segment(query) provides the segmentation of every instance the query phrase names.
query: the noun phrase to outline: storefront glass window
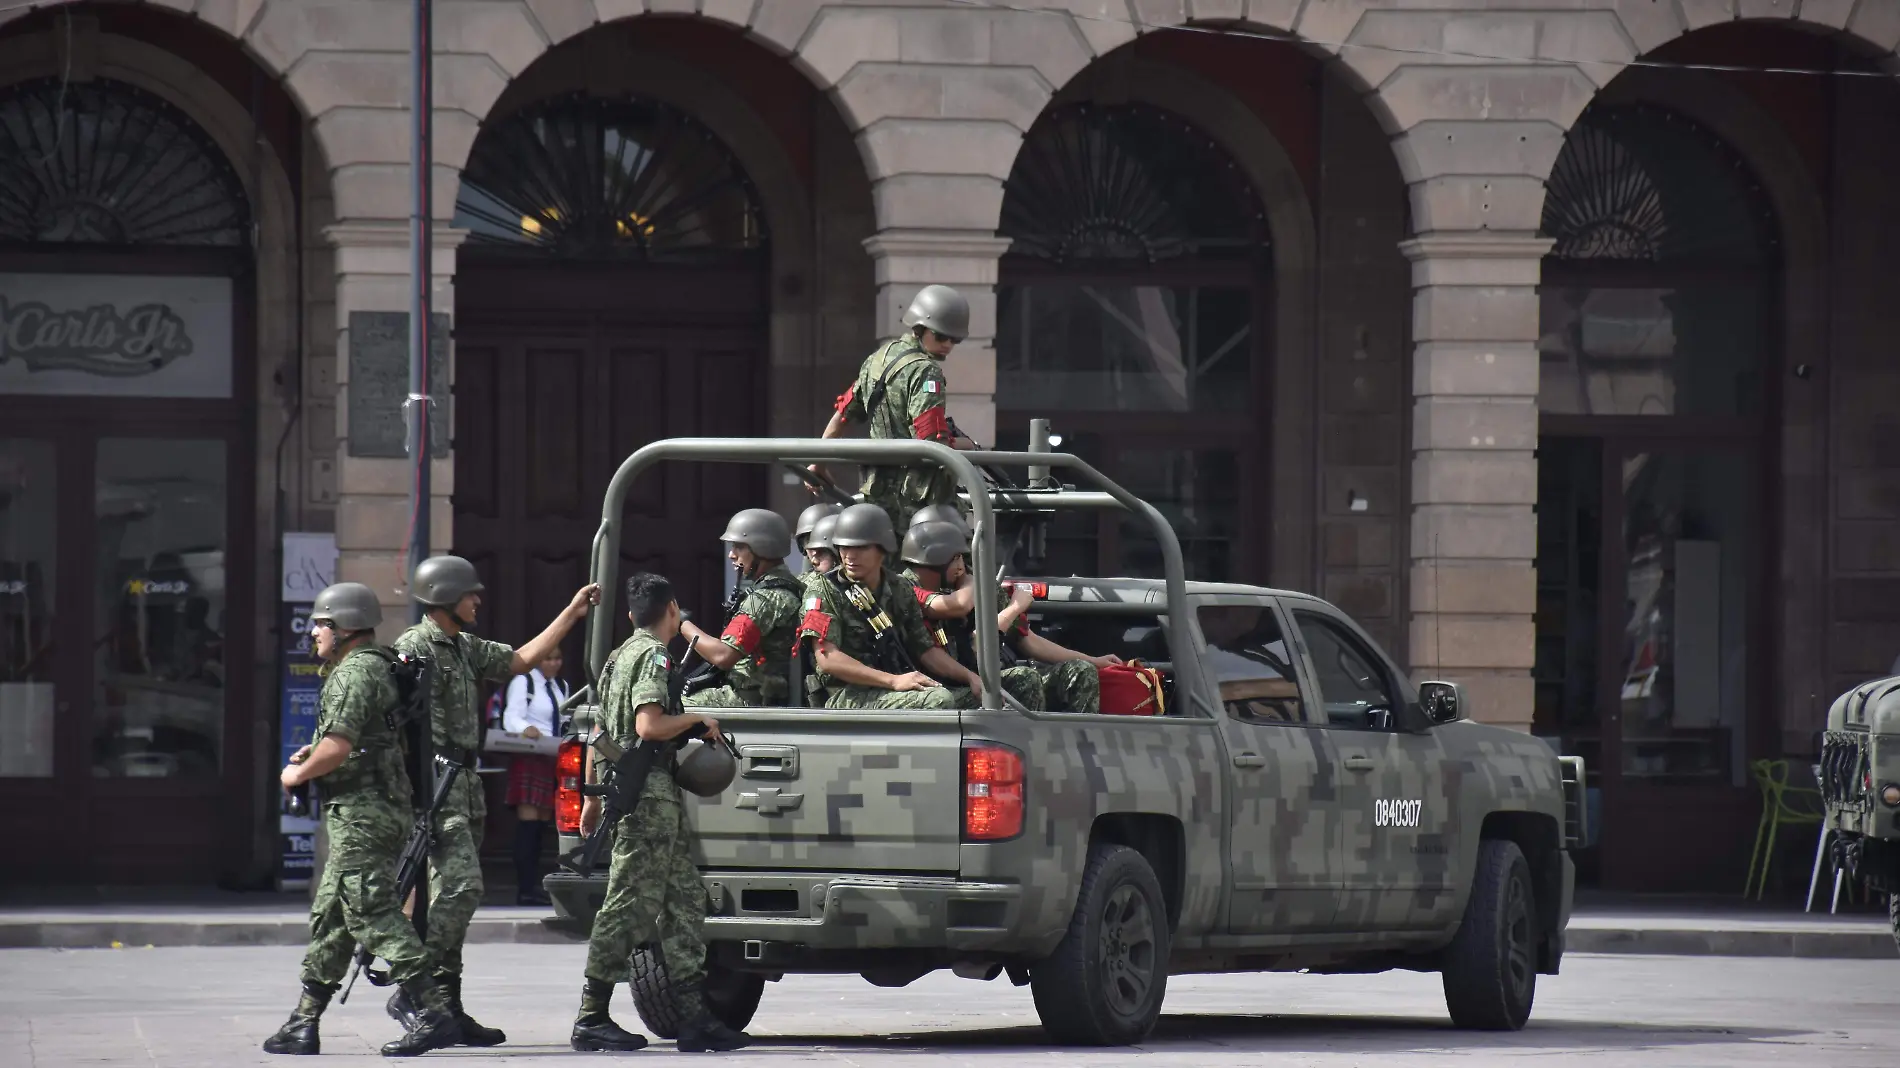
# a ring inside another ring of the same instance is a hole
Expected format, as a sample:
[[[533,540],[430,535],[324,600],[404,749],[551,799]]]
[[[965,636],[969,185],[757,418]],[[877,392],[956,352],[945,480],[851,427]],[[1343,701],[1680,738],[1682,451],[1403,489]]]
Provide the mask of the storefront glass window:
[[[1248,289],[1182,286],[1047,283],[1006,286],[999,292],[997,349],[999,406],[1043,412],[1082,411],[1241,412],[1250,408],[1253,309]]]
[[[0,778],[53,776],[55,693],[53,675],[57,553],[54,446],[48,441],[0,439]]]
[[[1751,285],[1687,285],[1668,287],[1603,287],[1547,286],[1541,290],[1540,407],[1546,414],[1745,417],[1761,413],[1762,398],[1760,295]]]
[[[98,543],[95,666],[97,686],[92,737],[92,768],[97,777],[182,778],[212,776],[219,771],[225,710],[226,550],[226,449],[222,441],[163,439],[105,439],[98,443],[95,517]]]

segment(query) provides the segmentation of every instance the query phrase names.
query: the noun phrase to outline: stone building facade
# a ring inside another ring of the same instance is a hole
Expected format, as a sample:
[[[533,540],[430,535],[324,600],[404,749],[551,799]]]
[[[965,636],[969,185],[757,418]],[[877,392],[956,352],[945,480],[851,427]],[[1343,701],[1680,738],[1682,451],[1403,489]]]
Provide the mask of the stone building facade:
[[[1888,0],[1000,0],[437,0],[434,305],[452,327],[453,404],[433,478],[432,536],[487,569],[491,634],[525,638],[579,583],[604,479],[631,448],[660,435],[815,432],[858,361],[924,283],[951,283],[972,297],[975,323],[949,365],[952,415],[979,441],[1020,442],[1027,417],[1045,414],[1097,463],[1168,509],[1200,574],[1318,591],[1353,611],[1414,675],[1462,680],[1481,719],[1534,730],[1604,770],[1603,880],[1617,886],[1723,885],[1741,873],[1746,835],[1707,835],[1709,821],[1752,821],[1750,761],[1807,755],[1831,695],[1900,654],[1900,452],[1885,444],[1900,386],[1891,352],[1900,96],[1892,81],[1900,6]],[[222,342],[223,370],[154,406],[139,388],[50,387],[0,358],[1,479],[42,559],[8,548],[0,636],[54,654],[0,662],[21,724],[57,723],[51,756],[0,773],[13,813],[62,797],[118,851],[112,878],[251,877],[274,861],[271,768],[280,636],[274,585],[279,531],[335,530],[342,577],[370,582],[400,616],[410,470],[397,447],[401,314],[408,310],[409,5],[388,0],[153,0],[128,4],[50,3],[0,12],[0,162],[46,195],[0,205],[0,290],[13,325],[26,304],[141,308],[166,278]],[[131,723],[124,675],[177,688],[166,672],[116,664],[113,637],[151,622],[119,601],[161,554],[220,553],[217,603],[178,626],[180,643],[217,634],[221,710],[197,730],[195,762],[164,758],[166,726]],[[631,513],[652,535],[628,560],[716,577],[718,519],[762,498],[790,512],[802,491],[774,480],[676,474],[638,488]],[[1106,519],[1054,534],[1059,563],[1139,571],[1150,554]],[[154,514],[202,514],[213,497],[228,538],[155,533]],[[162,843],[113,827],[156,799],[186,827]],[[29,572],[103,595],[30,611]],[[106,489],[190,483],[181,495],[107,514]],[[144,539],[143,570],[107,555],[107,529]],[[133,226],[122,185],[151,200]],[[58,470],[57,493],[21,472]]]

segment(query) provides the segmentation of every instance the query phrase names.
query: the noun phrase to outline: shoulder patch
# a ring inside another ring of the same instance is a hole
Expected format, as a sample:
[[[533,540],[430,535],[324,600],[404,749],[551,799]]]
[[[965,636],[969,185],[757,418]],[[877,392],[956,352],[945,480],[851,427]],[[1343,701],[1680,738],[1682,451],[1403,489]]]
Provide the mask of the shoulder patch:
[[[939,392],[939,383],[935,378],[931,378],[924,383],[924,393],[934,394]]]
[[[822,598],[815,595],[806,599],[804,606],[806,610],[819,610],[822,606]]]
[[[669,657],[664,649],[656,649],[654,655],[654,661],[660,669],[669,671],[673,668]]]

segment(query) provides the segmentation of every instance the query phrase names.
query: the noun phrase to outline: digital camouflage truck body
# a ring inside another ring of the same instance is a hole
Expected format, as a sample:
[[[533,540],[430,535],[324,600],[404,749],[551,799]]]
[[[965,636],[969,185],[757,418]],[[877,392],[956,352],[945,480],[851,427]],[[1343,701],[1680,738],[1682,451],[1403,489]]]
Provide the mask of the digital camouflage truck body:
[[[1088,1042],[1135,1041],[1152,1025],[1168,972],[1259,970],[1374,971],[1393,967],[1445,971],[1454,1017],[1461,1016],[1452,983],[1492,985],[1504,1013],[1466,1010],[1461,1023],[1519,1027],[1528,1014],[1533,971],[1557,971],[1575,873],[1567,850],[1582,837],[1582,766],[1529,735],[1465,720],[1457,686],[1427,682],[1424,695],[1357,625],[1325,601],[1291,591],[1184,581],[1172,532],[1153,510],[1064,454],[962,454],[920,442],[659,442],[643,450],[681,459],[858,460],[857,451],[907,446],[951,467],[977,488],[973,572],[995,575],[995,514],[1114,507],[1151,519],[1170,572],[1166,580],[1054,578],[1036,582],[1035,629],[1070,648],[1152,664],[1168,679],[1165,716],[1034,713],[1006,706],[943,712],[784,708],[713,710],[739,744],[740,776],[722,797],[688,799],[712,907],[706,930],[717,972],[735,985],[792,972],[859,972],[876,985],[902,985],[934,969],[1032,984],[1046,1026],[1057,1038]],[[1044,463],[1079,471],[1108,491],[990,492],[970,466]],[[560,922],[584,931],[604,889],[604,873],[548,877]],[[970,816],[977,798],[1007,798],[1017,790],[1020,827],[986,825]],[[977,636],[987,694],[998,695],[995,634]],[[619,545],[596,543],[596,579],[610,583]],[[979,589],[977,618],[995,618],[995,592]]]

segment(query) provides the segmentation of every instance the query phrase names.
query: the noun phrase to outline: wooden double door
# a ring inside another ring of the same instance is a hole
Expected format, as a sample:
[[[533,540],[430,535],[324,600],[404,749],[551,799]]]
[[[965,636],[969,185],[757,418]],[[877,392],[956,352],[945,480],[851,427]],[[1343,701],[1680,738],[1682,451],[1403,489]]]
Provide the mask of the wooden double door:
[[[454,546],[478,566],[487,587],[479,630],[494,639],[518,645],[538,633],[586,580],[608,480],[627,457],[649,441],[678,436],[754,436],[765,432],[766,336],[762,280],[754,268],[538,268],[477,264],[458,277],[454,422]],[[764,469],[728,465],[672,464],[650,471],[635,483],[624,510],[620,578],[644,569],[668,576],[686,609],[703,618],[716,612],[725,588],[723,548],[717,539],[732,512],[766,503]],[[616,640],[627,632],[623,591],[609,590],[602,606],[616,622]],[[579,629],[566,642],[568,680],[580,683],[583,634]]]

